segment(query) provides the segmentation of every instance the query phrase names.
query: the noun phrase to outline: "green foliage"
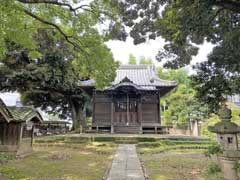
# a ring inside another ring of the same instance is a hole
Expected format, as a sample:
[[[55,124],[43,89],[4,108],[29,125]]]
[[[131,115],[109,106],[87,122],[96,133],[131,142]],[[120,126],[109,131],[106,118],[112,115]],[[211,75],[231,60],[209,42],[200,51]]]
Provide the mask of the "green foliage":
[[[201,125],[201,135],[204,136],[208,137],[213,140],[217,139],[216,138],[216,134],[209,131],[208,132],[208,127],[211,126],[215,125],[218,122],[220,122],[220,120],[218,116],[219,115],[213,114],[211,114],[209,118],[204,121]]]
[[[160,78],[170,80],[175,81],[180,84],[183,84],[190,85],[191,80],[189,76],[188,75],[188,71],[186,69],[182,68],[181,68],[177,70],[171,69],[167,69],[169,70],[164,71],[164,68],[160,67],[159,69],[158,67],[158,74]]]
[[[152,65],[153,64],[153,60],[150,58],[146,58],[143,56],[140,57],[139,62],[140,63],[137,63],[136,57],[135,57],[131,54],[130,53],[129,58],[128,64],[138,64]]]
[[[207,141],[200,141],[182,140],[159,140],[155,142],[146,142],[138,143],[137,146],[141,154],[147,154],[152,153],[150,154],[166,152],[171,150],[188,149],[200,149],[198,150],[207,149],[209,146],[209,142]]]
[[[240,64],[239,60],[240,54],[240,19],[239,15],[240,11],[240,2],[236,0],[230,0],[226,1],[222,0],[180,0],[176,1],[166,0],[154,1],[144,1],[142,4],[137,1],[129,1],[119,2],[120,11],[122,15],[122,20],[125,25],[131,28],[129,35],[133,38],[135,44],[143,43],[150,39],[155,39],[159,37],[163,38],[166,42],[162,50],[161,48],[157,55],[157,60],[164,62],[164,67],[177,68],[183,67],[190,64],[193,56],[197,55],[199,46],[197,45],[202,45],[206,42],[211,43],[215,45],[212,52],[208,55],[208,61],[203,62],[195,66],[197,73],[194,77],[195,84],[195,88],[197,92],[197,98],[208,104],[210,112],[217,112],[220,104],[223,100],[225,95],[240,94]]]
[[[163,98],[161,100],[161,106],[167,106],[167,110],[164,112],[162,112],[163,118],[164,119],[163,123],[168,124],[172,124],[173,121],[177,121],[176,122],[179,127],[185,128],[187,127],[190,120],[191,119],[196,120],[200,119],[203,120],[207,115],[207,106],[200,103],[195,97],[195,92],[192,87],[191,84],[191,80],[187,74],[187,71],[183,69],[175,70],[169,69],[171,70],[165,71],[161,68],[158,69],[158,74],[160,78],[170,80],[174,80],[178,82],[178,87]]]
[[[240,11],[240,3],[236,1],[211,1],[207,0],[199,1],[195,0],[191,1],[178,0],[180,1],[161,0],[156,2],[146,1],[143,3],[139,3],[136,1],[129,1],[119,2],[120,11],[122,15],[122,20],[125,25],[132,28],[129,34],[134,40],[135,45],[145,42],[149,39],[155,39],[160,36],[166,40],[166,43],[163,50],[161,50],[157,56],[159,60],[168,59],[167,63],[165,65],[177,68],[182,67],[190,63],[191,57],[197,54],[198,50],[197,45],[202,44],[205,40],[220,46],[219,41],[231,39],[231,43],[235,43],[230,37],[239,34],[239,19],[238,14]],[[131,9],[127,8],[131,6]]]
[[[19,0],[2,0],[0,6],[0,20],[1,24],[0,29],[0,59],[5,56],[7,49],[5,41],[14,42],[31,51],[34,51],[29,55],[32,57],[39,57],[38,44],[34,36],[41,29],[52,29],[55,33],[55,39],[58,40],[64,38],[70,46],[75,48],[76,51],[78,51],[87,56],[87,48],[89,47],[88,43],[83,41],[86,35],[93,31],[97,31],[98,29],[96,25],[100,26],[107,21],[111,23],[111,27],[115,26],[118,23],[116,21],[118,10],[111,1],[102,0],[96,1],[86,2],[71,0],[67,0],[63,3],[56,1],[52,2],[51,0],[41,1],[35,1]],[[112,28],[106,28],[99,32],[105,40],[109,39],[112,32]]]
[[[153,63],[152,59],[148,58],[147,60],[144,56],[141,56],[139,60],[139,64],[153,64]]]
[[[234,168],[236,169],[239,174],[240,170],[240,163],[238,162],[236,163]]]
[[[211,162],[208,167],[208,173],[211,174],[216,174],[220,172],[221,172],[221,168],[219,164],[214,162]]]
[[[112,155],[116,149],[116,145],[109,143],[90,143],[68,144],[67,145],[63,144],[60,145],[52,141],[47,147],[46,145],[38,146],[36,145],[34,149],[35,153],[23,158],[15,160],[12,160],[6,163],[0,165],[1,179],[22,180],[37,180],[41,179],[48,180],[71,179],[101,179],[112,160]],[[83,166],[79,166],[79,164],[84,164]]]
[[[10,160],[14,160],[16,157],[13,155],[6,154],[4,153],[0,153],[0,164],[4,162],[6,162]]]
[[[210,156],[221,154],[222,152],[221,146],[216,142],[214,142],[216,141],[212,142],[208,148],[208,149],[205,153],[205,155],[208,157],[212,157]]]
[[[63,2],[53,1],[2,0],[0,4],[0,20],[1,24],[0,29],[0,91],[19,91],[22,95],[22,100],[25,104],[32,105],[39,107],[52,113],[59,113],[63,118],[72,115],[73,119],[80,116],[83,106],[89,99],[82,89],[79,86],[79,81],[82,80],[92,79],[96,80],[96,88],[102,88],[108,85],[114,79],[115,73],[118,63],[114,62],[111,52],[103,42],[113,37],[114,29],[117,23],[117,19],[118,7],[114,6],[114,2],[103,0],[87,2],[71,0],[67,0]],[[106,22],[110,22],[110,27],[105,29],[99,28],[104,23],[106,27]]]
[[[82,41],[87,42],[90,46],[84,50],[88,50],[88,57],[72,49],[64,39],[55,39],[55,34],[53,31],[39,30],[38,34],[34,36],[40,47],[37,52],[41,52],[41,56],[30,51],[17,44],[10,42],[8,44],[8,54],[2,61],[0,68],[0,91],[17,91],[21,93],[21,99],[25,105],[33,105],[53,114],[60,114],[61,118],[72,117],[74,125],[78,126],[79,122],[83,121],[81,114],[84,107],[90,99],[85,90],[80,87],[80,80],[95,79],[98,87],[103,87],[109,84],[114,79],[115,73],[118,63],[114,61],[111,53],[107,47],[103,43],[101,38],[95,30],[90,34],[86,35]],[[36,58],[31,58],[33,54]],[[37,59],[35,55],[39,56]]]
[[[129,55],[128,64],[137,64],[136,59],[133,55],[134,54],[131,54]]]

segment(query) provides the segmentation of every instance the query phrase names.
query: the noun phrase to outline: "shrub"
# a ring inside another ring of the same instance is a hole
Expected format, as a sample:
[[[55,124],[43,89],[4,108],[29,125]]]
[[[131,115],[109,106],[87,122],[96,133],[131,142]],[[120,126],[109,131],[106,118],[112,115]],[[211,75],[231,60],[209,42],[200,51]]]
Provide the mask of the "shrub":
[[[212,142],[212,144],[210,145],[205,153],[206,156],[211,157],[212,155],[216,155],[222,153],[222,150],[219,144],[216,143],[218,142]]]
[[[221,172],[221,168],[220,165],[214,162],[211,162],[208,167],[208,173],[211,174],[216,174],[220,172]]]

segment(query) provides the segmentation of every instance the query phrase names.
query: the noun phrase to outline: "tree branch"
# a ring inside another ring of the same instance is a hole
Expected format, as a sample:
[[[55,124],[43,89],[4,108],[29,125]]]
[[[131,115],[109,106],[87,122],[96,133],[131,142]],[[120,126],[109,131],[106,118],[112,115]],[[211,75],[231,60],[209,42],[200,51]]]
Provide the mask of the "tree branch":
[[[219,0],[221,1],[217,1],[213,3],[214,5],[222,7],[222,8],[230,10],[237,13],[240,13],[240,3],[236,1],[226,0]]]
[[[68,7],[70,11],[74,12],[75,16],[77,13],[75,12],[79,9],[86,10],[84,11],[88,11],[91,9],[85,9],[87,8],[85,7],[90,8],[90,6],[85,4],[74,8],[73,6],[67,3],[61,2],[58,1],[60,0],[16,0],[18,1],[25,4],[41,4],[39,3],[50,4],[59,6],[63,6]]]
[[[78,48],[82,51],[84,51],[79,45],[69,39],[73,37],[72,36],[68,36],[59,26],[51,22],[45,20],[29,11],[25,9],[24,12],[26,14],[39,21],[44,24],[52,26],[61,34],[68,43],[73,45],[74,47]]]

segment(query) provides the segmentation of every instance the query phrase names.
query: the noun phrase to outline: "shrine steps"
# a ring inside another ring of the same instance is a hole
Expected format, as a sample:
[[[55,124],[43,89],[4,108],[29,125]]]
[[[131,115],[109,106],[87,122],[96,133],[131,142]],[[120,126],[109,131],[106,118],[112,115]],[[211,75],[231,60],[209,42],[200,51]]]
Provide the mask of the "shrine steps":
[[[141,127],[139,126],[114,126],[114,133],[130,134],[135,134],[142,133]]]

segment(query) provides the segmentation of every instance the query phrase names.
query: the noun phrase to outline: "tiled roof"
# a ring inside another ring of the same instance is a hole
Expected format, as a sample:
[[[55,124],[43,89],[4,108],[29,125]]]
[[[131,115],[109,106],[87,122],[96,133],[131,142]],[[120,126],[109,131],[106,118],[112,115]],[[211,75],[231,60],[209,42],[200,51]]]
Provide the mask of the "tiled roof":
[[[7,122],[14,121],[27,121],[25,122],[32,120],[34,118],[36,118],[37,121],[42,122],[43,120],[39,112],[36,110],[30,107],[19,107],[11,106],[7,107],[4,102],[0,99],[0,112],[3,112],[4,117],[5,117]]]
[[[7,108],[9,109],[9,110],[13,116],[14,120],[17,121],[30,121],[31,119],[36,117],[38,120],[38,121],[42,122],[43,120],[41,116],[38,111],[30,107],[19,107],[11,106]]]
[[[115,81],[114,79],[113,85],[120,83],[122,79],[123,79],[126,77],[131,80],[134,84],[141,86],[145,86],[162,87],[176,86],[177,84],[176,82],[172,81],[163,80],[158,77],[155,67],[152,65],[121,65],[117,71]]]
[[[106,88],[105,90],[115,90],[120,87],[127,86],[131,86],[138,90],[145,91],[159,91],[161,95],[162,96],[163,96],[177,86],[177,83],[174,81],[169,81],[160,79],[157,74],[156,71],[155,67],[152,65],[121,65],[117,71],[115,79],[111,87]],[[128,82],[124,81],[128,79]]]
[[[5,118],[8,119],[12,119],[13,117],[11,113],[5,104],[2,100],[1,98],[0,100],[0,111]]]
[[[156,90],[160,91],[160,94],[164,95],[165,94],[172,90],[173,88],[177,86],[177,84],[175,81],[171,81],[160,79],[157,74],[156,69],[154,65],[121,65],[117,70],[115,79],[112,83],[112,86],[104,88],[106,89],[104,90],[113,90],[121,86],[132,86],[139,90],[147,91]],[[87,80],[85,81],[80,81],[80,86],[85,87],[95,87],[96,83],[94,80]],[[122,82],[122,80],[127,78],[128,80],[129,78],[129,82]]]

